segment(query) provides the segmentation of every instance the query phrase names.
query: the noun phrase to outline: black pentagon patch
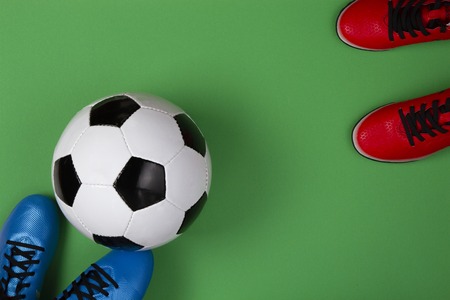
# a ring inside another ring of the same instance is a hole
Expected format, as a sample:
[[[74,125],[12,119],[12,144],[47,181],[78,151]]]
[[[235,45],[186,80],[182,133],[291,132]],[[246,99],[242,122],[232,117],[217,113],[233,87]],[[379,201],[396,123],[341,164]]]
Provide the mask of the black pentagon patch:
[[[111,237],[96,235],[94,233],[93,237],[94,241],[99,244],[103,245],[112,249],[123,250],[136,251],[141,249],[144,247],[141,245],[137,244],[122,236],[115,237]]]
[[[127,163],[114,184],[115,188],[126,204],[134,211],[153,205],[165,199],[166,195],[166,187],[165,170],[162,165],[136,157],[132,157]]]
[[[59,159],[55,161],[54,166],[54,170],[53,175],[55,192],[60,199],[69,206],[72,207],[75,197],[81,185],[81,182],[77,174],[70,154]]]
[[[181,131],[182,135],[185,145],[193,149],[199,153],[204,157],[206,153],[206,143],[204,138],[201,132],[197,126],[189,116],[185,114],[181,114],[174,117]]]
[[[185,216],[181,225],[177,233],[177,234],[181,234],[185,232],[187,229],[195,220],[198,216],[202,210],[207,200],[207,196],[206,191],[197,202],[189,209],[185,212]]]
[[[93,126],[99,125],[114,126],[120,127],[132,114],[140,108],[139,104],[129,97],[125,95],[118,95],[106,99],[98,103],[92,107],[90,114],[90,125]]]

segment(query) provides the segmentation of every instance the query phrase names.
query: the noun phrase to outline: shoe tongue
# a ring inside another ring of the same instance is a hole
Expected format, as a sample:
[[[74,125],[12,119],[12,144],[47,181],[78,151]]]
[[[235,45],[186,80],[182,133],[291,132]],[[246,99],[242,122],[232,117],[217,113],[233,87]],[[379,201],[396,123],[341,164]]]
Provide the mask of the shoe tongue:
[[[450,26],[450,5],[443,5],[437,9],[435,9],[433,4],[429,5],[427,5],[422,8],[421,13],[423,24],[427,25],[439,23],[437,24],[447,24],[447,26]],[[437,26],[432,25],[435,27]]]
[[[442,126],[448,126],[450,123],[450,112],[446,111],[447,110],[442,110],[442,108],[441,106],[438,122],[438,124]]]
[[[445,113],[440,115],[439,123],[445,125],[450,124],[450,113]]]
[[[445,22],[448,27],[450,26],[450,5],[448,5],[446,11],[447,9],[446,16],[446,20]]]

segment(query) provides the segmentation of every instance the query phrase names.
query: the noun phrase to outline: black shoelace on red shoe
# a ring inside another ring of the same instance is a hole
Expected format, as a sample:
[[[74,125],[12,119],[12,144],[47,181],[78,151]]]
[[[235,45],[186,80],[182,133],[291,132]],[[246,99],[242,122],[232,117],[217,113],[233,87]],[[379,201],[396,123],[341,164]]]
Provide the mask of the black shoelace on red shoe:
[[[413,37],[419,37],[419,32],[425,36],[430,34],[428,30],[440,27],[440,32],[446,32],[448,25],[448,16],[450,4],[448,1],[436,0],[434,4],[424,4],[426,0],[400,0],[394,7],[392,0],[388,0],[388,24],[389,40],[394,41],[394,31],[398,34],[401,39],[405,39],[405,32],[409,33]],[[430,10],[436,10],[444,8],[446,9],[447,14],[444,20],[440,19],[434,19],[425,24],[421,14],[425,6]]]
[[[12,246],[10,253],[5,253],[4,256],[9,264],[3,266],[7,276],[0,279],[0,299],[25,299],[25,295],[21,293],[23,289],[29,287],[31,284],[24,281],[29,277],[34,276],[34,272],[29,271],[30,267],[40,263],[40,260],[33,259],[37,253],[45,251],[45,249],[41,247],[25,243],[12,241],[7,241],[7,244]],[[15,284],[14,295],[9,295],[8,288],[10,284]]]
[[[55,300],[64,300],[68,299],[73,295],[77,297],[77,300],[95,300],[94,295],[100,293],[105,296],[109,296],[109,293],[105,290],[112,284],[116,289],[119,287],[115,280],[96,264],[92,264],[93,269],[81,274],[79,279],[73,282],[69,288],[63,292],[61,298],[55,298]]]
[[[407,137],[410,145],[415,146],[414,137],[416,137],[419,141],[423,141],[426,139],[421,134],[427,134],[432,137],[436,136],[440,133],[446,133],[449,131],[442,126],[450,125],[450,122],[440,123],[439,120],[441,114],[450,112],[450,98],[447,98],[445,104],[439,106],[439,100],[433,100],[430,108],[426,109],[426,104],[422,104],[419,111],[416,111],[412,105],[409,109],[409,112],[405,114],[402,109],[398,111]]]

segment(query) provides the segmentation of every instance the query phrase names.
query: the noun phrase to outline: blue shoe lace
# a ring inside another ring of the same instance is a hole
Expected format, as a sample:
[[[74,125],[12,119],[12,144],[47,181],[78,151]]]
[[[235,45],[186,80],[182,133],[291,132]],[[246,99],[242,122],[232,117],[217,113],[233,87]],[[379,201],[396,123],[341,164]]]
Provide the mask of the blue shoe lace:
[[[92,264],[92,269],[87,272],[81,274],[78,280],[73,281],[69,288],[64,291],[63,292],[60,298],[55,298],[55,300],[64,300],[68,299],[72,296],[76,296],[78,300],[96,300],[95,295],[100,293],[105,296],[109,296],[107,289],[111,284],[116,289],[120,287],[113,278],[109,275],[101,268],[96,264]]]
[[[9,265],[4,265],[3,268],[6,272],[6,277],[0,278],[0,299],[25,299],[25,295],[20,293],[26,288],[30,287],[30,283],[25,282],[27,278],[34,276],[35,272],[30,271],[31,266],[39,264],[41,260],[33,259],[39,252],[45,252],[44,248],[34,245],[10,240],[6,243],[12,247],[10,253],[5,253],[4,256],[9,263]],[[13,285],[14,291],[11,296],[10,285]]]

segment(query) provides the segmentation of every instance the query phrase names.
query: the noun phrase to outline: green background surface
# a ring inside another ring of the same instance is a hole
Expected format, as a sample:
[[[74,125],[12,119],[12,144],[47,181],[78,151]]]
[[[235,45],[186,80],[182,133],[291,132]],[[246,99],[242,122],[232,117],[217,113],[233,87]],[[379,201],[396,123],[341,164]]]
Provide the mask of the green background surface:
[[[292,299],[448,299],[450,295],[450,192],[450,153],[447,149],[419,162],[400,164],[377,163],[357,155],[351,143],[351,132],[355,123],[367,112],[386,103],[414,98],[449,87],[450,42],[444,41],[405,47],[383,52],[360,51],[344,45],[336,36],[335,25],[338,14],[348,1],[241,0],[63,1],[12,1],[0,0],[0,181],[1,185],[0,220],[4,220],[19,200],[32,192],[52,195],[50,171],[53,150],[65,126],[79,109],[101,97],[127,91],[155,94],[170,100],[185,109],[199,125],[207,139],[213,161],[213,179],[209,202],[196,222],[184,236],[154,251],[155,261],[154,276],[145,298],[155,300]],[[43,299],[49,299],[61,291],[90,264],[109,251],[85,238],[62,217],[62,232],[56,256],[45,283]]]

